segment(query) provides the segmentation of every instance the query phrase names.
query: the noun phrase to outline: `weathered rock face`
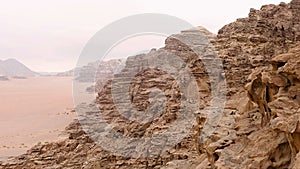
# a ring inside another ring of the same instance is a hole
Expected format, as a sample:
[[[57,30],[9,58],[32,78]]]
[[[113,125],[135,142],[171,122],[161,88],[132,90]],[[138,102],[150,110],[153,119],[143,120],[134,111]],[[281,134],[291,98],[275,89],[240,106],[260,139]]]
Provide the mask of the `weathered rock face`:
[[[289,48],[289,46],[300,40],[300,24],[299,1],[295,0],[288,4],[282,3],[278,6],[274,5],[265,5],[259,10],[251,9],[248,18],[237,19],[237,21],[223,27],[218,34],[218,38],[214,44],[219,53],[220,57],[224,57],[224,66],[227,71],[226,76],[229,87],[229,93],[235,93],[238,88],[243,86],[247,83],[247,79],[253,68],[268,65],[271,58],[279,54],[287,52]]]
[[[253,71],[249,78],[249,82],[245,87],[248,93],[243,96],[248,96],[247,103],[242,111],[236,110],[234,127],[227,131],[233,133],[229,139],[233,142],[225,147],[221,145],[213,146],[215,142],[210,143],[207,147],[212,148],[214,153],[218,153],[218,159],[211,160],[217,168],[242,168],[246,167],[253,168],[297,168],[296,161],[300,160],[296,156],[299,151],[299,132],[298,125],[300,117],[299,111],[300,106],[299,97],[299,70],[300,66],[299,49],[298,45],[294,45],[297,47],[290,49],[287,53],[278,55],[271,59],[272,66],[260,67]]]
[[[219,123],[219,127],[208,141],[200,144],[199,148],[201,152],[206,152],[207,156],[207,160],[213,167],[220,168],[298,168],[295,161],[299,161],[296,155],[299,151],[298,145],[299,137],[296,131],[299,118],[297,112],[299,108],[299,104],[297,100],[298,85],[297,74],[299,60],[297,46],[299,39],[299,1],[293,1],[289,4],[282,3],[278,6],[272,5],[263,6],[259,11],[252,9],[251,10],[248,18],[240,19],[226,26],[219,31],[217,40],[212,42],[223,59],[225,68],[228,91],[228,99],[224,113],[224,119]],[[234,124],[226,126],[225,118],[234,120]],[[208,163],[204,160],[199,166],[201,169],[207,167]],[[228,111],[232,112],[227,114]]]
[[[287,163],[289,158],[292,166],[296,155],[300,149],[300,136],[298,123],[300,118],[299,109],[300,111],[300,78],[299,74],[300,62],[300,49],[298,44],[297,47],[293,48],[288,52],[277,56],[272,59],[272,67],[263,71],[253,73],[250,77],[251,82],[246,87],[248,91],[251,101],[255,103],[257,108],[261,115],[261,124],[266,128],[270,128],[282,135],[285,135],[285,143],[280,143],[286,145],[286,149],[282,150],[287,152],[281,155],[286,156],[285,161],[281,159],[276,159],[282,163]],[[280,164],[276,161],[278,166]]]
[[[158,88],[165,94],[167,102],[162,114],[150,123],[141,124],[129,121],[118,113],[112,99],[113,80],[106,82],[104,87],[100,89],[97,103],[106,119],[111,123],[115,131],[130,137],[142,137],[160,133],[169,128],[176,119],[178,109],[181,97],[178,86],[174,79],[165,72],[157,69],[144,69],[148,63],[145,58],[156,56],[170,52],[180,57],[193,74],[198,86],[198,92],[194,88],[188,89],[190,94],[199,94],[200,98],[198,114],[195,118],[197,122],[182,141],[156,158],[126,158],[114,155],[100,147],[83,131],[78,122],[72,123],[67,129],[70,138],[54,143],[40,144],[32,148],[26,154],[0,164],[0,168],[156,168],[242,168],[261,168],[265,169],[278,168],[296,168],[300,166],[300,130],[299,126],[300,114],[300,42],[300,1],[294,0],[290,4],[267,5],[258,10],[251,9],[248,18],[240,19],[222,28],[216,37],[202,29],[199,29],[208,36],[223,61],[227,83],[227,101],[222,118],[212,135],[206,140],[202,142],[197,142],[206,120],[206,115],[203,108],[210,105],[211,91],[211,84],[208,75],[208,71],[190,47],[179,41],[178,37],[192,40],[196,38],[193,31],[184,31],[180,34],[167,38],[165,48],[142,55],[128,58],[124,70],[114,77],[125,83],[132,84],[127,92],[131,93],[131,102],[136,109],[143,111],[149,107],[149,89]],[[212,47],[202,51],[204,56],[209,56]],[[132,79],[130,72],[139,72]],[[89,113],[96,118],[98,111]],[[225,78],[221,73],[219,79]],[[206,57],[202,59],[212,59]]]

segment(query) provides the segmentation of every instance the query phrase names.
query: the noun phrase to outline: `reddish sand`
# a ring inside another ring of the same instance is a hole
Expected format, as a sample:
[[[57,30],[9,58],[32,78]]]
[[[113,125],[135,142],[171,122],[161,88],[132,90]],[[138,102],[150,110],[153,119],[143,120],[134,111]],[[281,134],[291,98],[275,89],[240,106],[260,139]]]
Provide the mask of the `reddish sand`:
[[[76,113],[70,113],[71,108],[73,107],[72,90],[72,81],[71,77],[34,77],[36,78],[22,79],[13,79],[9,81],[0,81],[0,159],[6,158],[9,156],[15,156],[23,153],[30,147],[39,142],[43,142],[57,140],[63,137],[62,132],[67,125],[76,117]]]

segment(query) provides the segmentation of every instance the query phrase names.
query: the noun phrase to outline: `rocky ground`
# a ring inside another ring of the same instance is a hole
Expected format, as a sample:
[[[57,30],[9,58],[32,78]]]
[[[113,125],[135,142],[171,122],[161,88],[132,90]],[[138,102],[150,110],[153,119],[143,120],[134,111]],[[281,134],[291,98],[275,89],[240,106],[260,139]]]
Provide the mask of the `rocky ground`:
[[[112,99],[113,92],[123,93],[112,87],[113,81],[108,81],[99,92],[96,102],[105,118],[113,126],[114,130],[126,136],[139,138],[161,133],[165,130],[169,129],[171,124],[178,118],[178,112],[180,105],[180,99],[193,103],[193,101],[181,97],[177,83],[163,71],[156,69],[142,69],[150,63],[144,60],[150,57],[158,57],[167,53],[175,54],[181,58],[194,75],[199,91],[192,87],[186,90],[190,94],[197,93],[200,97],[199,109],[195,114],[195,122],[190,131],[180,142],[156,158],[134,158],[117,156],[105,150],[96,144],[82,129],[80,123],[76,121],[68,126],[65,131],[69,133],[69,138],[58,142],[36,145],[25,154],[0,163],[0,168],[199,168],[261,168],[265,169],[280,168],[296,168],[300,166],[300,129],[298,125],[300,114],[300,1],[294,0],[290,4],[267,5],[258,10],[251,9],[248,17],[236,21],[223,27],[216,36],[209,33],[202,28],[198,29],[207,36],[212,45],[203,48],[197,44],[190,43],[193,46],[187,46],[179,41],[180,38],[187,39],[191,42],[198,38],[192,29],[167,38],[166,45],[163,49],[154,50],[147,54],[127,58],[125,69],[119,73],[115,77],[123,82],[114,84],[117,86],[124,83],[130,83],[131,102],[138,110],[146,110],[149,105],[149,88],[157,87],[165,94],[167,103],[163,112],[156,120],[141,124],[126,120],[119,113]],[[221,74],[217,80],[221,82],[226,78],[227,88],[227,99],[221,120],[215,127],[214,132],[206,139],[201,142],[201,133],[208,116],[205,111],[205,107],[210,106],[211,92],[213,85],[209,80],[209,72],[195,53],[194,48],[202,51],[205,60],[213,60],[212,49],[214,49],[223,62],[225,74]],[[82,115],[81,120],[90,117],[97,119],[99,111],[90,111],[88,115]],[[131,76],[130,72],[140,72],[131,80],[127,79]],[[197,106],[198,102],[190,105]],[[92,127],[84,131],[93,130]]]

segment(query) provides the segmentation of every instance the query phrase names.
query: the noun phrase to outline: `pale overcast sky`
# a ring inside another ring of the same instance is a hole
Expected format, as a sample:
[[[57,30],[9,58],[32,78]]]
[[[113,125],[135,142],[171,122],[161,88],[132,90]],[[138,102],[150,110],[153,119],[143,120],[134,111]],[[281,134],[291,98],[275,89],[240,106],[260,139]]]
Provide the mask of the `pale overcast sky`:
[[[258,9],[265,4],[278,4],[281,2],[290,2],[290,0],[213,0],[206,1],[202,0],[100,0],[34,0],[2,0],[0,6],[0,61],[9,58],[14,58],[20,61],[35,71],[64,71],[74,67],[82,49],[86,43],[95,33],[106,25],[114,21],[130,15],[144,13],[161,13],[171,15],[185,20],[195,26],[204,26],[215,34],[224,25],[234,21],[238,18],[247,16],[250,8],[254,8]]]

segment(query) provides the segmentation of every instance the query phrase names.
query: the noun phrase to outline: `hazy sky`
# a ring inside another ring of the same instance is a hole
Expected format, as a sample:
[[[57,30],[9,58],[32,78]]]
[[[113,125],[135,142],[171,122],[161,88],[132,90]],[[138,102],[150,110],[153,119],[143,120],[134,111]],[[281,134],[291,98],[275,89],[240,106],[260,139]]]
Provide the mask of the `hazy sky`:
[[[254,8],[258,9],[265,4],[278,4],[281,2],[290,2],[290,0],[213,0],[206,1],[202,0],[103,0],[28,0],[24,1],[20,0],[10,0],[8,1],[1,1],[0,10],[0,59],[15,58],[28,66],[35,71],[64,71],[74,67],[82,49],[86,43],[95,33],[106,25],[114,21],[130,15],[142,13],[161,13],[175,16],[185,20],[195,26],[203,26],[215,33],[224,25],[234,21],[238,18],[247,16],[250,8]]]

